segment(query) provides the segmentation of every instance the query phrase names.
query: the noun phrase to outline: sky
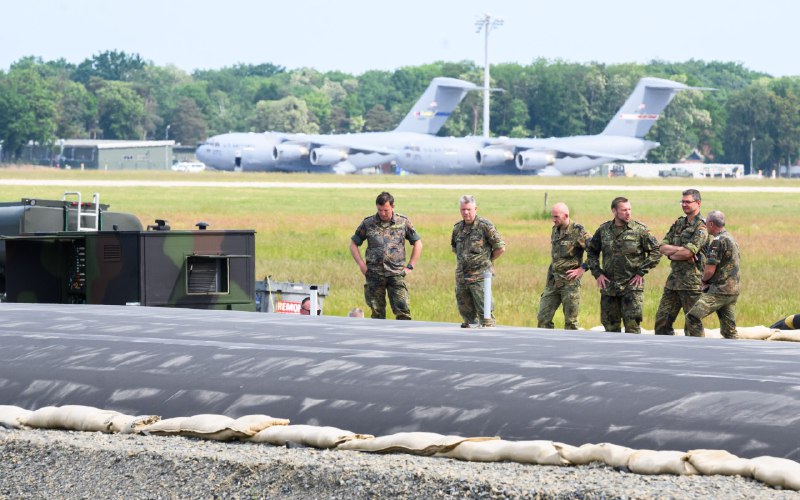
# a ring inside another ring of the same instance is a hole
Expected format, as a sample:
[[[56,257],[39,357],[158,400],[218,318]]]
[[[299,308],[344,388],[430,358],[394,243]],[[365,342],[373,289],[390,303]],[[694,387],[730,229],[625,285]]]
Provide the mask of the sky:
[[[483,66],[485,34],[476,32],[475,23],[487,13],[504,23],[489,33],[489,62],[529,64],[539,58],[579,63],[646,63],[654,59],[678,63],[693,59],[742,63],[746,68],[776,76],[800,76],[800,59],[797,55],[800,0],[725,1],[719,0],[538,0],[279,0],[114,0],[31,0],[5,2],[0,11],[0,70],[7,71],[12,63],[26,56],[37,56],[46,61],[63,59],[76,64],[98,53],[113,50],[135,53],[159,66],[173,65],[188,72],[198,69],[219,69],[240,63],[251,64],[271,63],[291,69],[310,67],[323,72],[337,70],[356,75],[371,70],[392,70],[405,66],[417,66],[437,61],[472,61]]]

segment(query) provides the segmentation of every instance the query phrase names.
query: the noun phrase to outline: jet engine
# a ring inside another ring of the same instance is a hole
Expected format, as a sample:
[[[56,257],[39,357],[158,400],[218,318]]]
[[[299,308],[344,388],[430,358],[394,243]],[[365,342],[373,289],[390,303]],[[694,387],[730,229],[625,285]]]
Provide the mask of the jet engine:
[[[289,161],[296,160],[309,155],[309,150],[307,146],[300,144],[283,143],[277,145],[273,148],[272,155],[273,160],[278,161]]]
[[[552,152],[532,151],[522,151],[516,155],[516,165],[519,170],[538,170],[553,165],[555,162],[555,156]]]
[[[320,147],[312,150],[310,154],[310,161],[312,165],[319,166],[326,166],[335,164],[348,158],[348,154],[346,149],[326,147]]]
[[[508,161],[514,160],[513,152],[505,148],[489,147],[477,151],[475,157],[478,164],[483,167],[493,167],[501,165]]]

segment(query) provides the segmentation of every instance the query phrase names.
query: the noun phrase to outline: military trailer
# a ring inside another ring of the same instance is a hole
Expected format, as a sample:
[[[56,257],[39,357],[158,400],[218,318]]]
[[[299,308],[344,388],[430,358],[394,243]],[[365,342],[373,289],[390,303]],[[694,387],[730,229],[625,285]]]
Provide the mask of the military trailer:
[[[3,247],[0,253],[5,299],[10,302],[163,306],[208,309],[255,310],[255,233],[251,230],[208,231],[204,223],[198,224],[199,230],[171,230],[163,219],[143,230],[139,220],[130,214],[109,212],[96,193],[91,203],[81,202],[79,193],[67,193],[61,201],[25,199],[18,203],[0,205],[0,225]],[[69,201],[68,195],[77,195],[77,201]]]

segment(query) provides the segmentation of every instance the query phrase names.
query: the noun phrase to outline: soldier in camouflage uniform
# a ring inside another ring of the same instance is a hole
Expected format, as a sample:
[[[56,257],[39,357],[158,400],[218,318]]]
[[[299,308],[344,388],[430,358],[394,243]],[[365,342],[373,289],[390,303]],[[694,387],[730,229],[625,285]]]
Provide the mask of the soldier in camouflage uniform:
[[[539,328],[554,328],[553,317],[558,308],[562,303],[565,319],[565,329],[572,330],[578,329],[581,278],[587,268],[586,264],[582,262],[585,249],[592,236],[581,225],[571,221],[568,206],[563,203],[558,203],[553,206],[551,213],[553,224],[551,235],[551,249],[552,261],[548,269],[547,283],[540,299],[537,319]]]
[[[603,224],[596,231],[587,247],[587,264],[596,280],[601,292],[601,321],[606,331],[620,332],[623,322],[627,333],[641,333],[640,324],[642,320],[642,299],[645,274],[655,267],[659,262],[658,242],[645,225],[631,219],[631,205],[625,197],[618,197],[613,200],[611,206],[614,219]],[[602,268],[599,262],[602,254]]]
[[[350,253],[366,278],[365,291],[365,300],[371,311],[371,319],[386,319],[386,297],[387,293],[393,313],[398,320],[410,320],[409,294],[404,277],[411,274],[421,254],[422,248],[422,241],[409,219],[402,215],[394,213],[394,198],[387,192],[383,192],[376,199],[377,214],[364,218],[351,238]],[[407,265],[405,259],[405,239],[413,246],[411,256]],[[367,240],[367,248],[365,254],[366,261],[361,257],[359,246]]]
[[[470,195],[465,195],[460,198],[460,212],[463,219],[454,225],[451,240],[451,247],[457,258],[455,294],[458,308],[463,321],[460,327],[467,328],[479,321],[482,327],[495,327],[495,319],[492,313],[490,319],[484,319],[484,271],[492,271],[492,264],[505,250],[505,244],[493,224],[485,219],[477,216],[477,207],[474,197]]]
[[[695,189],[688,189],[682,193],[681,206],[685,216],[678,218],[668,231],[659,246],[659,252],[670,260],[671,269],[656,314],[655,335],[674,335],[673,325],[682,308],[686,314],[701,296],[701,280],[708,234],[705,221],[700,213],[701,205],[701,194]]]
[[[686,315],[686,329],[687,335],[702,337],[704,333],[701,319],[716,311],[720,324],[721,334],[726,338],[737,338],[736,325],[736,303],[738,298],[740,283],[739,267],[740,259],[738,246],[731,235],[725,229],[725,215],[719,211],[711,211],[708,216],[707,227],[712,239],[708,247],[707,258],[702,279],[703,286],[708,288]]]

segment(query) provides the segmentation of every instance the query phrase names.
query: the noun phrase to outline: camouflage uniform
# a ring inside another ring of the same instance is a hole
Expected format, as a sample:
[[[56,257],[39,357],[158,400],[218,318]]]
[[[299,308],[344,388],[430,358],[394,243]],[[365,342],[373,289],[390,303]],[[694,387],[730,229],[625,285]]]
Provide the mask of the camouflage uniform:
[[[558,308],[562,303],[565,319],[565,329],[574,330],[578,329],[578,320],[580,300],[580,279],[569,280],[565,274],[571,270],[582,266],[584,252],[590,240],[591,236],[582,225],[572,222],[563,230],[554,226],[551,233],[551,253],[552,261],[548,269],[547,283],[540,299],[537,320],[539,328],[554,328],[553,317]]]
[[[640,324],[642,318],[642,302],[643,286],[635,287],[628,282],[636,275],[644,276],[657,265],[661,255],[658,251],[658,242],[645,225],[633,220],[621,227],[616,227],[613,220],[605,223],[598,228],[587,247],[587,265],[596,279],[603,273],[609,280],[607,287],[601,290],[601,321],[606,331],[620,331],[623,322],[627,333],[641,333]],[[600,264],[601,253],[603,264],[601,268]]]
[[[739,269],[740,259],[738,246],[730,234],[723,230],[711,241],[707,254],[707,264],[717,266],[715,272],[708,282],[709,288],[694,305],[686,315],[686,329],[687,335],[702,337],[704,333],[701,319],[716,311],[720,324],[721,334],[726,338],[736,338],[736,305],[740,288],[740,280]]]
[[[691,251],[696,256],[692,260],[670,260],[671,271],[667,279],[663,293],[658,308],[655,321],[655,335],[674,335],[673,325],[681,309],[687,313],[701,296],[701,280],[705,263],[705,257],[708,234],[704,218],[699,214],[690,222],[687,216],[679,217],[669,230],[660,245],[671,245],[683,247]]]
[[[480,217],[476,217],[472,224],[467,224],[462,220],[454,225],[451,240],[451,247],[457,258],[457,264],[455,276],[455,290],[457,305],[464,324],[480,323],[485,326],[494,326],[494,314],[489,321],[484,319],[484,285],[483,272],[492,269],[491,256],[494,250],[506,246],[495,226],[489,221]]]
[[[383,222],[377,214],[365,218],[358,227],[351,239],[358,246],[367,241],[365,260],[367,267],[365,290],[365,300],[371,311],[371,319],[386,319],[386,296],[388,292],[391,307],[396,319],[410,320],[409,293],[404,280],[405,272],[405,239],[412,244],[421,239],[409,219],[402,215],[395,213],[390,221]]]

